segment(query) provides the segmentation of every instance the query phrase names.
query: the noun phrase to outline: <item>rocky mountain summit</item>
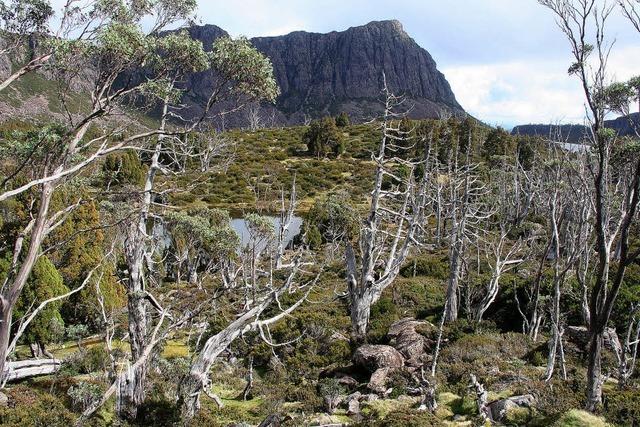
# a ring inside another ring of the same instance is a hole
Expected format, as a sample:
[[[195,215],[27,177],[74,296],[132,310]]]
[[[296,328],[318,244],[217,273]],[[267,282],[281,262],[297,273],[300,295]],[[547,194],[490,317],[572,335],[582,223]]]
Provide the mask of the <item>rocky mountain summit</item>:
[[[454,114],[464,113],[444,75],[437,68],[435,62],[428,52],[419,46],[404,30],[399,21],[376,21],[363,26],[350,28],[345,31],[323,34],[298,31],[282,36],[253,38],[251,42],[272,61],[276,78],[281,90],[281,94],[274,107],[267,105],[260,106],[265,120],[271,120],[280,124],[301,124],[307,119],[345,111],[357,122],[372,119],[381,110],[380,95],[384,73],[388,85],[394,93],[406,96],[409,116],[415,118],[435,117],[444,111]],[[214,77],[211,73],[204,72],[190,76],[187,83],[190,92],[189,96],[192,104],[201,104]],[[222,29],[212,25],[191,27],[190,34],[209,50],[214,39],[228,34]]]

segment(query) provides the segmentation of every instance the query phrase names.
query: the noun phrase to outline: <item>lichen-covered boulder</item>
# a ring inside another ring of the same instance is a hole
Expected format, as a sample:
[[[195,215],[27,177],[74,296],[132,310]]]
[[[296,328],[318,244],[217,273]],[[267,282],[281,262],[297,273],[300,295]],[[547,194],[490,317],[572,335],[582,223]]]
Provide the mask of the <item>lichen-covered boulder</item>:
[[[534,405],[536,400],[534,396],[530,395],[523,395],[519,396],[515,396],[495,401],[489,404],[489,409],[491,413],[491,416],[494,421],[500,421],[504,419],[510,411],[516,410],[522,408],[530,408]]]
[[[367,388],[371,391],[378,394],[383,395],[387,392],[387,385],[389,378],[389,376],[394,368],[384,367],[378,369],[372,374],[369,382]]]
[[[568,326],[565,331],[565,335],[568,340],[576,345],[583,350],[587,349],[589,338],[589,333],[586,327],[582,326]],[[615,352],[619,351],[621,348],[621,344],[615,329],[611,328],[606,328],[604,332],[604,345],[611,350]]]
[[[404,366],[404,359],[400,352],[398,352],[394,347],[383,345],[364,345],[358,348],[354,356],[354,362],[359,366],[371,372],[374,372],[379,369],[384,368],[399,368]]]
[[[406,360],[406,363],[411,366],[422,366],[425,362],[424,358],[429,348],[430,344],[426,337],[417,332],[417,327],[434,327],[430,323],[422,321],[418,321],[412,318],[406,318],[392,324],[387,335],[390,340],[390,344],[400,352]]]

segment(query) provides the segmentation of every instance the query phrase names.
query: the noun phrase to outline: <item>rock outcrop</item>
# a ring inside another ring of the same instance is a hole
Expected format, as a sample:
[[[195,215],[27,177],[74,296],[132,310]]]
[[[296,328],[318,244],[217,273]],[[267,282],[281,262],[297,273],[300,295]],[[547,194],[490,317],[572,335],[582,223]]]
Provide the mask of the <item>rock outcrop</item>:
[[[499,400],[489,403],[489,408],[491,415],[491,420],[500,422],[505,419],[509,412],[520,408],[532,408],[536,401],[535,397],[531,395],[522,395],[520,396],[515,396]]]
[[[275,106],[262,105],[264,121],[272,120],[278,124],[301,124],[306,118],[348,112],[354,122],[369,120],[381,111],[380,96],[383,72],[391,90],[408,98],[407,106],[411,106],[410,116],[416,118],[435,117],[444,110],[457,114],[464,113],[444,75],[439,71],[433,58],[406,33],[400,23],[394,20],[374,22],[342,31],[323,34],[300,31],[277,37],[258,37],[250,40],[256,48],[270,58],[281,93]],[[211,72],[193,74],[188,80],[189,98],[193,108],[205,100],[215,77]],[[190,28],[190,33],[194,38],[203,42],[205,49],[209,49],[216,38],[227,35],[225,31],[213,25]],[[237,115],[233,124],[242,125],[242,116]]]
[[[397,350],[390,346],[382,345],[363,345],[357,349],[354,355],[354,362],[359,366],[371,372],[374,372],[379,369],[384,368],[400,368],[404,366],[404,360],[402,356]]]
[[[429,347],[429,343],[426,337],[417,332],[416,328],[420,327],[435,328],[430,323],[409,318],[406,318],[392,324],[387,335],[389,337],[391,345],[400,352],[405,359],[408,366],[418,367],[423,365],[425,361],[426,352]]]

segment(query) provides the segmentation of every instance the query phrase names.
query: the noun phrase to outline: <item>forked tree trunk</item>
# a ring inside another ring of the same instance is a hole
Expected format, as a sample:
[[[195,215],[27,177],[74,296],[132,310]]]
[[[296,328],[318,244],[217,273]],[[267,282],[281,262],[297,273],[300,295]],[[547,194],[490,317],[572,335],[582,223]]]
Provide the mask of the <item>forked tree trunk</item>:
[[[352,296],[350,303],[350,313],[352,329],[352,340],[354,344],[361,344],[366,342],[367,327],[369,323],[371,307],[373,304],[373,297],[370,292],[365,291],[362,295],[358,294]]]

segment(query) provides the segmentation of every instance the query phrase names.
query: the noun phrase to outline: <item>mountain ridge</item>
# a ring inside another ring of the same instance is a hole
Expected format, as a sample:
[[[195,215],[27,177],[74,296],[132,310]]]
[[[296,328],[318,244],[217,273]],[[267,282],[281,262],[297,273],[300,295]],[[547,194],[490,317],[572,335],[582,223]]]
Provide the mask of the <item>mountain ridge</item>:
[[[345,30],[322,33],[294,31],[282,36],[255,37],[250,39],[253,45],[270,59],[273,65],[274,73],[282,92],[274,107],[265,103],[261,106],[265,117],[272,117],[277,124],[295,125],[325,115],[346,111],[357,122],[367,121],[381,112],[380,95],[383,73],[392,92],[406,96],[411,107],[407,112],[411,118],[433,118],[445,113],[457,115],[465,114],[448,82],[429,53],[415,42],[397,20],[382,21],[373,21],[364,25],[351,27]],[[209,50],[214,39],[227,35],[226,31],[214,24],[190,27],[189,32],[193,38],[202,42],[205,49]],[[211,71],[190,76],[187,83],[195,107],[208,86],[208,81],[214,77]]]
[[[353,122],[364,122],[380,116],[383,108],[382,98],[383,74],[391,92],[406,97],[405,110],[408,117],[417,119],[466,114],[445,77],[438,69],[435,61],[428,52],[416,43],[398,20],[373,21],[341,31],[322,33],[294,31],[282,36],[255,37],[250,40],[257,49],[271,60],[281,94],[274,104],[265,103],[252,105],[252,110],[259,110],[262,126],[300,125],[319,117],[345,112],[349,114]],[[54,83],[47,84],[48,76],[41,74],[37,85],[27,82],[18,85],[0,98],[0,111],[5,116],[28,118],[45,116],[54,117],[61,114],[55,106]],[[210,70],[187,76],[184,83],[186,108],[182,112],[183,118],[190,119],[200,116],[216,79],[215,71]],[[201,42],[206,51],[210,51],[215,40],[230,35],[222,28],[211,23],[186,28],[191,37]],[[225,122],[215,122],[216,127],[248,127],[250,118],[247,109],[223,117]],[[0,74],[6,74],[11,68],[11,59],[0,55]],[[144,78],[142,72],[138,78]]]

